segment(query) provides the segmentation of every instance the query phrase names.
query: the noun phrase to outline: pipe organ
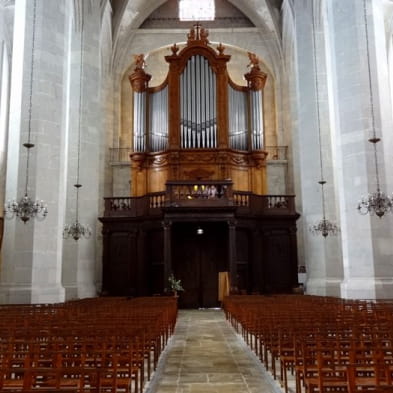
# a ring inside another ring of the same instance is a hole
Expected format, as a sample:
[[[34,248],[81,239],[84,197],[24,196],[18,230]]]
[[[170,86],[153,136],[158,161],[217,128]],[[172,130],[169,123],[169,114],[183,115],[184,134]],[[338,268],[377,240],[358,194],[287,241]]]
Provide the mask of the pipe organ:
[[[141,196],[151,192],[159,192],[165,190],[166,181],[189,180],[215,180],[232,179],[235,190],[252,192],[256,194],[266,194],[266,185],[263,116],[263,88],[267,77],[259,68],[259,60],[255,54],[249,53],[250,70],[245,76],[248,85],[240,86],[232,81],[227,71],[227,64],[230,60],[230,55],[225,54],[225,47],[221,44],[215,49],[208,43],[208,31],[197,24],[189,33],[186,46],[181,49],[175,44],[171,48],[171,54],[164,58],[169,64],[169,72],[164,82],[159,86],[149,87],[150,75],[145,72],[144,55],[135,56],[136,68],[129,78],[134,92],[133,149],[131,156],[132,179],[131,196]]]
[[[214,48],[209,45],[207,31],[197,25],[188,34],[187,44],[181,49],[175,44],[165,59],[169,64],[168,75],[160,86],[149,87],[150,75],[145,72],[144,55],[135,56],[135,70],[129,77],[133,90],[133,151],[131,155],[131,197],[105,198],[105,215],[99,219],[103,222],[103,292],[112,295],[142,296],[167,293],[169,274],[182,280],[185,290],[179,298],[179,307],[218,307],[218,278],[220,272],[229,272],[231,293],[289,293],[297,282],[296,220],[300,216],[295,212],[294,196],[282,195],[266,195],[266,154],[264,150],[263,93],[266,76],[259,68],[259,59],[249,52],[249,72],[245,74],[246,84],[242,87],[232,81],[227,71],[227,64],[231,59],[221,44]]]

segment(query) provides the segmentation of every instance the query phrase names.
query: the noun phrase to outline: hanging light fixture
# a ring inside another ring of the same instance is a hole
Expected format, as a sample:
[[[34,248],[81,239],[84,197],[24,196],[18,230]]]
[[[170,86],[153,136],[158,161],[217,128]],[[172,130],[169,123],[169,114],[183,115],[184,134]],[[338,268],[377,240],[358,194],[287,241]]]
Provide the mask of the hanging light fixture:
[[[35,146],[31,141],[31,129],[32,107],[33,76],[34,72],[34,59],[35,39],[36,17],[36,0],[34,0],[33,7],[33,16],[32,39],[31,60],[30,79],[29,100],[28,123],[28,135],[27,142],[22,145],[26,148],[27,155],[26,160],[26,168],[25,183],[24,196],[19,201],[15,200],[7,202],[4,207],[4,214],[7,219],[11,219],[15,217],[19,218],[25,224],[32,218],[36,218],[39,220],[44,220],[48,213],[46,205],[42,200],[33,201],[28,194],[29,172],[30,150]]]
[[[363,196],[359,202],[357,208],[360,214],[364,215],[368,214],[372,215],[376,215],[381,219],[385,213],[392,211],[393,203],[393,199],[385,194],[380,188],[379,169],[378,165],[377,144],[381,139],[377,137],[376,133],[373,100],[373,95],[371,77],[371,71],[369,53],[368,26],[367,19],[367,11],[366,0],[364,0],[364,15],[365,29],[366,43],[367,57],[370,100],[370,107],[372,127],[372,137],[367,140],[373,145],[376,181],[376,191],[367,196]]]
[[[82,86],[83,64],[83,6],[82,8],[82,13],[81,18],[82,18],[80,26],[81,31],[80,44],[80,68],[79,91],[79,107],[78,130],[78,135],[77,158],[77,167],[76,182],[74,185],[76,192],[76,212],[75,221],[71,224],[64,226],[63,234],[63,238],[67,239],[72,238],[77,242],[81,237],[88,238],[91,236],[92,232],[88,225],[82,225],[79,221],[79,191],[82,186],[79,181],[80,173],[81,133],[81,118],[82,96]]]
[[[330,221],[326,218],[325,198],[325,194],[324,185],[327,183],[324,179],[322,150],[321,135],[320,118],[319,95],[318,73],[317,70],[316,49],[315,36],[314,9],[312,11],[312,22],[313,42],[314,62],[315,84],[317,111],[318,135],[319,152],[320,164],[320,174],[321,180],[317,182],[321,187],[322,209],[323,214],[322,219],[313,225],[308,229],[315,235],[321,234],[325,238],[329,235],[337,235],[339,231],[339,227],[335,224]]]

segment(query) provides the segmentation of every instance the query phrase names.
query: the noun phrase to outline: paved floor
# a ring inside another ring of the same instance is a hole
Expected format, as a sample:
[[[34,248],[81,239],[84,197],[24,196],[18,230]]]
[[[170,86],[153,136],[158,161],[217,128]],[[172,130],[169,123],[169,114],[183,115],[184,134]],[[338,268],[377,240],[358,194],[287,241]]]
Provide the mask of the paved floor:
[[[282,393],[280,387],[264,369],[254,354],[249,349],[241,338],[227,322],[222,310],[180,310],[175,332],[162,355],[156,372],[146,389],[146,393]]]

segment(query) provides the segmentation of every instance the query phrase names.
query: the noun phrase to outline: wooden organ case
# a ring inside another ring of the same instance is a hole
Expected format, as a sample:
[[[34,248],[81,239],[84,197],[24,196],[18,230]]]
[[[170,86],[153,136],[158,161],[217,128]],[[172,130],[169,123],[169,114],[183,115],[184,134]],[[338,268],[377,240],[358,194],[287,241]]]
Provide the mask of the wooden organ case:
[[[262,194],[266,192],[265,154],[263,146],[262,90],[267,76],[260,69],[256,57],[250,54],[252,59],[250,72],[245,75],[248,82],[248,87],[239,86],[232,82],[228,74],[226,64],[231,59],[229,55],[224,54],[224,47],[220,44],[216,50],[209,46],[206,30],[198,26],[188,34],[187,46],[180,51],[176,44],[171,48],[172,54],[164,58],[170,64],[167,79],[160,86],[148,88],[149,75],[143,71],[143,58],[137,59],[136,69],[129,78],[134,92],[134,130],[132,162],[132,177],[131,196],[141,196],[151,192],[165,191],[167,180],[204,180],[231,179],[236,190]]]
[[[172,273],[181,280],[185,289],[179,300],[182,307],[209,307],[218,305],[218,273],[224,271],[229,273],[231,291],[241,293],[268,293],[290,292],[297,282],[296,220],[298,216],[294,208],[294,195],[266,195],[266,153],[264,149],[263,108],[263,89],[267,75],[260,70],[258,57],[249,52],[250,70],[245,76],[248,86],[239,86],[230,79],[226,68],[230,59],[221,43],[216,49],[209,45],[207,30],[196,24],[189,32],[186,46],[181,50],[175,43],[171,48],[171,54],[164,57],[169,64],[168,76],[160,86],[149,87],[150,75],[144,72],[144,55],[136,55],[136,68],[130,76],[134,99],[133,134],[133,151],[131,155],[131,196],[127,198],[106,198],[103,222],[104,247],[103,264],[103,292],[112,295],[140,295],[163,294],[168,291],[168,276]]]

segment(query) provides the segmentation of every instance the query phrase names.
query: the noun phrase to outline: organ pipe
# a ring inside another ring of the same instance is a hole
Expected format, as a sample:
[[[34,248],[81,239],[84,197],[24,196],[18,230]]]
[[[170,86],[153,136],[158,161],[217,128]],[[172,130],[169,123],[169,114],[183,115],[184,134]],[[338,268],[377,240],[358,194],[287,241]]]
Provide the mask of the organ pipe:
[[[135,92],[134,95],[134,152],[144,152],[146,148],[146,91],[141,92]]]
[[[165,86],[164,88],[158,91],[149,94],[149,145],[150,151],[155,152],[166,150],[168,146],[168,86]]]
[[[262,91],[261,90],[257,91],[250,91],[250,96],[251,118],[251,141],[253,150],[259,150],[263,148],[263,115],[262,117],[263,112]]]
[[[246,92],[237,90],[229,85],[229,95],[228,93],[229,101],[229,147],[234,149],[243,150],[248,150],[248,113],[247,96]]]
[[[194,55],[189,59],[183,72],[180,76],[180,124],[181,148],[215,148],[217,143],[216,110],[216,76],[209,64],[208,60],[202,55]]]

